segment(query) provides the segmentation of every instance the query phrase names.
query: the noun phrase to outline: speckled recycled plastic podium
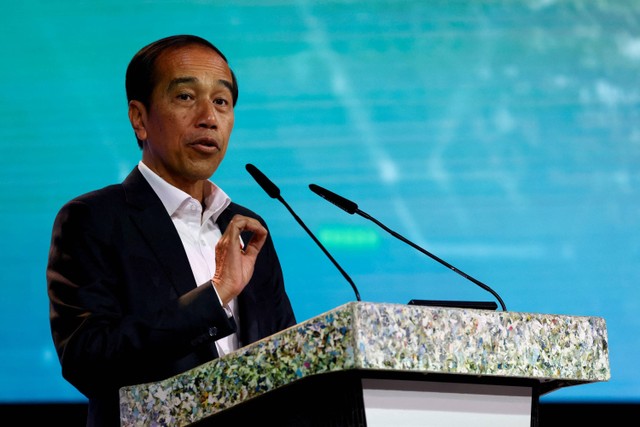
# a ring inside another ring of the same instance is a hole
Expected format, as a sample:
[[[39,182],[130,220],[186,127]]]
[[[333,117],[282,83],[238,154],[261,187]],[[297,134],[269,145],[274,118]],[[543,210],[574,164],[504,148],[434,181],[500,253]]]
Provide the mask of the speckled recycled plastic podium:
[[[559,388],[609,380],[610,376],[606,323],[602,318],[360,302],[351,302],[186,372],[159,382],[125,387],[120,390],[121,426],[243,426],[248,425],[309,426],[510,426],[538,426],[538,397]]]

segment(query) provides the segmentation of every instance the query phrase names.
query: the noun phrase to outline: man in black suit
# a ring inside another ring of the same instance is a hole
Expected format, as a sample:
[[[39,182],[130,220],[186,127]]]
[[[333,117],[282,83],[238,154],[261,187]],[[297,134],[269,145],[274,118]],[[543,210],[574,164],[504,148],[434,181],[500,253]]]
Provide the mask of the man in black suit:
[[[75,198],[63,206],[54,222],[47,273],[51,331],[65,378],[89,399],[88,426],[119,426],[119,387],[160,380],[192,368],[235,349],[294,325],[296,320],[284,286],[282,270],[264,220],[250,210],[236,204],[210,180],[225,155],[234,122],[234,108],[238,94],[237,81],[223,54],[209,42],[196,36],[182,35],[164,38],[141,49],[130,62],[126,76],[129,118],[142,152],[142,160],[121,184],[113,185]]]

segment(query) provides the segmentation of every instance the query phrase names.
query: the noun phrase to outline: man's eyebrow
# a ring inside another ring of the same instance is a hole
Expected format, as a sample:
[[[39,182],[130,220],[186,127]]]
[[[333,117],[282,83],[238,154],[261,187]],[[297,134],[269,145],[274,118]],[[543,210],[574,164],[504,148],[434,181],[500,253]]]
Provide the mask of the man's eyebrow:
[[[227,88],[228,88],[231,93],[233,93],[233,86],[232,82],[223,79],[219,79],[218,82]]]
[[[168,86],[168,90],[172,89],[179,85],[186,84],[198,83],[199,79],[197,77],[187,76],[182,77],[177,77],[171,80]],[[231,92],[233,92],[233,83],[227,80],[223,79],[218,79],[218,83],[225,87]]]

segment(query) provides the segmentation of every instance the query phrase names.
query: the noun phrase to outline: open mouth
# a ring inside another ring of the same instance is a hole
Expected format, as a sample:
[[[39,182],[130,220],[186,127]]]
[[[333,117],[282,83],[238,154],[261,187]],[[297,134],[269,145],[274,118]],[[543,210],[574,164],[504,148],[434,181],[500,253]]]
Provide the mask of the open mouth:
[[[218,143],[214,140],[209,138],[203,138],[195,141],[189,144],[191,146],[195,148],[208,151],[217,150],[219,149]]]

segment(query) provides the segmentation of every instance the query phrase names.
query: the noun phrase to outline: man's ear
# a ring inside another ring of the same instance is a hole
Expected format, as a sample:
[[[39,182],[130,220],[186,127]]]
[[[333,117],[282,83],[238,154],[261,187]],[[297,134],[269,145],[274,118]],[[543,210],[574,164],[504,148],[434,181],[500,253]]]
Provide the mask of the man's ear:
[[[128,116],[137,138],[142,141],[145,141],[147,138],[146,124],[147,118],[147,112],[145,106],[141,102],[136,100],[133,100],[129,102]]]

